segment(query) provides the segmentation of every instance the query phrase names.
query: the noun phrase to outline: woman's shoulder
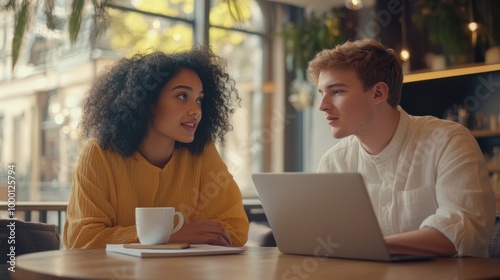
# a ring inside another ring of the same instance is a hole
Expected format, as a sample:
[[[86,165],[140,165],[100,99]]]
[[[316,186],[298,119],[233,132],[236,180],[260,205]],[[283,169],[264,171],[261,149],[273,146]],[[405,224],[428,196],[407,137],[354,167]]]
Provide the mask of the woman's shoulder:
[[[97,140],[92,138],[93,139],[88,139],[83,145],[81,151],[82,154],[89,153],[102,153],[104,150]]]
[[[136,161],[136,158],[133,156],[125,158],[118,153],[103,148],[103,146],[95,139],[89,139],[84,143],[80,153],[78,161],[80,166],[92,166],[95,168],[104,168],[111,172],[111,170],[120,170],[125,167],[126,164],[132,161]]]
[[[106,158],[107,160],[111,160],[115,158],[122,158],[119,154],[108,150],[103,148],[103,146],[99,143],[97,139],[88,139],[83,145],[80,153],[80,157],[84,157],[85,158],[94,160],[98,158]]]

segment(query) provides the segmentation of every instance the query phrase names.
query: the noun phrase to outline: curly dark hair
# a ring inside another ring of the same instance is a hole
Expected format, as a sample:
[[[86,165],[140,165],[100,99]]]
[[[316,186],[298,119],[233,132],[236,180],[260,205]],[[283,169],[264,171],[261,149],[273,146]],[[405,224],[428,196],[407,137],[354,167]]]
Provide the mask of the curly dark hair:
[[[204,114],[195,133],[194,141],[190,143],[184,143],[176,142],[176,148],[185,147],[193,154],[200,154],[208,142],[224,141],[224,135],[232,129],[229,118],[241,100],[235,87],[235,81],[225,70],[226,63],[224,59],[214,54],[209,47],[200,46],[187,51],[168,54],[158,51],[147,54],[137,54],[130,58],[122,58],[115,64],[106,69],[104,73],[96,79],[90,90],[83,109],[82,119],[80,125],[85,136],[96,138],[103,148],[120,154],[126,157],[131,155],[136,151],[146,135],[149,123],[153,120],[152,105],[156,103],[163,87],[180,69],[185,68],[191,69],[197,73],[203,85],[204,95],[201,109]]]

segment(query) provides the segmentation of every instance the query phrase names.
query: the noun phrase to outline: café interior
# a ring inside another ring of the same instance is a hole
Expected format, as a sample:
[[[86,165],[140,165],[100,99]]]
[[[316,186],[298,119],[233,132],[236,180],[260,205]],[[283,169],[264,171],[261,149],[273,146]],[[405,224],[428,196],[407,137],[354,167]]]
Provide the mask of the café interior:
[[[3,17],[0,21],[0,172],[0,200],[2,204],[2,219],[6,216],[8,166],[15,165],[16,183],[16,200],[20,219],[55,224],[58,232],[64,222],[66,205],[71,188],[72,173],[79,151],[87,139],[81,136],[78,125],[87,91],[92,82],[106,67],[122,57],[153,50],[170,52],[188,49],[196,45],[210,45],[214,52],[226,58],[229,72],[234,78],[242,103],[232,117],[233,129],[227,136],[224,144],[218,143],[217,148],[240,188],[249,220],[266,226],[266,219],[250,176],[258,172],[315,172],[321,155],[339,140],[332,139],[329,127],[319,109],[319,94],[306,75],[307,62],[321,49],[334,47],[346,41],[367,38],[377,39],[400,55],[405,75],[401,105],[411,115],[430,115],[459,122],[471,130],[485,157],[496,198],[496,208],[500,211],[500,87],[498,82],[500,78],[500,1],[488,0],[166,0],[124,0],[120,1],[23,1],[13,9],[2,8]],[[53,2],[50,12],[40,3]],[[78,2],[82,2],[79,11],[75,12]]]

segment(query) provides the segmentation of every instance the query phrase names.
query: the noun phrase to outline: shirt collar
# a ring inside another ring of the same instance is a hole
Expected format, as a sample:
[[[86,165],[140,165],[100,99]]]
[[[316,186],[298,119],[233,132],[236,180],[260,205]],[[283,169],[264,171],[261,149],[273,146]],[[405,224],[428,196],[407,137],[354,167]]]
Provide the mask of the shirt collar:
[[[379,163],[386,161],[386,160],[394,157],[394,156],[400,149],[405,140],[407,134],[409,123],[409,117],[408,113],[403,110],[399,105],[397,109],[400,111],[400,116],[397,128],[394,135],[391,140],[389,144],[386,146],[382,152],[376,155],[369,155],[362,147],[361,149],[367,157],[376,162]],[[361,143],[358,144],[361,145]]]

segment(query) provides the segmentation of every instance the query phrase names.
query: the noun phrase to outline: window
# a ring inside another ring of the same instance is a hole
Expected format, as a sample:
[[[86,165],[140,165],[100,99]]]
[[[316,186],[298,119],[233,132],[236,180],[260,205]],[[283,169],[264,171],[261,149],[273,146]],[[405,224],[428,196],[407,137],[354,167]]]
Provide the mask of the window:
[[[163,1],[143,0],[115,1],[108,9],[116,20],[92,50],[89,40],[93,18],[90,2],[84,1],[89,7],[84,10],[78,40],[71,44],[67,33],[71,2],[57,0],[55,12],[56,28],[52,30],[46,28],[41,5],[36,5],[35,20],[32,31],[24,37],[24,47],[13,75],[10,62],[11,52],[9,37],[13,34],[14,25],[11,12],[0,21],[0,45],[6,47],[1,49],[0,86],[0,116],[6,116],[0,119],[0,164],[15,162],[23,184],[18,187],[22,200],[58,200],[67,198],[71,184],[71,175],[83,141],[77,134],[77,125],[80,120],[82,102],[88,89],[95,77],[106,65],[123,56],[128,56],[136,52],[145,52],[156,49],[168,52],[190,49],[194,44],[211,44],[215,53],[227,58],[228,70],[235,80],[242,102],[232,119],[233,131],[226,136],[226,144],[218,147],[223,158],[241,189],[244,196],[255,196],[250,174],[262,170],[264,159],[260,136],[262,125],[264,97],[262,91],[265,72],[264,62],[266,39],[263,12],[257,0],[238,0],[244,21],[240,22],[231,17],[227,2],[219,0],[167,0]],[[206,5],[210,10],[204,12]]]
[[[265,32],[263,22],[263,13],[255,0],[239,1],[243,12],[241,16],[245,22],[238,22],[228,16],[228,7],[215,0],[210,11],[209,43],[216,53],[220,54],[228,60],[230,74],[235,78],[237,88],[242,101],[241,108],[237,109],[233,117],[233,131],[228,134],[225,145],[219,147],[219,151],[241,189],[243,196],[255,196],[256,193],[252,183],[251,176],[253,172],[261,171],[263,163],[263,149],[259,139],[262,126],[262,115],[263,95],[262,91],[264,75],[263,71],[264,49],[264,38]]]

